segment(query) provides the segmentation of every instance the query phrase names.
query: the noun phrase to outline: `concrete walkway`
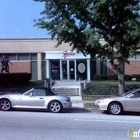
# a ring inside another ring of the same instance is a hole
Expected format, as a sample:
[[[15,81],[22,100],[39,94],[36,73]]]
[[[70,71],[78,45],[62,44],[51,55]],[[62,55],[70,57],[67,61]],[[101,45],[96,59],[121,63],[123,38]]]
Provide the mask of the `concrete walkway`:
[[[84,104],[82,100],[82,97],[80,96],[70,96],[72,103],[72,107],[77,108],[75,107],[80,108],[84,108]]]
[[[55,81],[55,85],[51,88],[79,88],[80,86],[80,82],[78,81]]]

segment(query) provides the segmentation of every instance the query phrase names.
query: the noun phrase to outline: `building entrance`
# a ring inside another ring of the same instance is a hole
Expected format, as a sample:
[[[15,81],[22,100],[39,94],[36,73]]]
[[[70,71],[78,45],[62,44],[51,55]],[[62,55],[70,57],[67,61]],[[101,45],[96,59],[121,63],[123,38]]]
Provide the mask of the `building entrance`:
[[[90,55],[85,56],[81,53],[71,52],[66,51],[62,52],[56,51],[48,52],[46,52],[46,57],[44,58],[48,59],[46,61],[46,77],[51,78],[54,80],[84,80],[86,79],[90,81]]]
[[[61,59],[60,64],[62,67],[60,67],[61,75],[61,79],[64,80],[75,80],[76,79],[76,75],[75,71],[76,67],[75,69],[76,64],[75,66],[76,61],[74,60],[62,60]]]

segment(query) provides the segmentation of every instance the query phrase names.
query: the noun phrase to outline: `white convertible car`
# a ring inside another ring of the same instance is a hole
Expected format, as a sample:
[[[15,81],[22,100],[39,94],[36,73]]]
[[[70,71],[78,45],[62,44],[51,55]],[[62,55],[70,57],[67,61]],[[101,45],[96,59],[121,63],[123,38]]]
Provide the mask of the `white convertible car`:
[[[44,87],[36,87],[38,88],[33,88],[22,94],[5,94],[5,93],[0,95],[0,109],[4,111],[7,111],[13,108],[18,108],[41,109],[46,109],[52,112],[57,113],[61,111],[63,109],[70,109],[72,105],[70,98],[70,97],[58,95],[54,93],[49,89]]]

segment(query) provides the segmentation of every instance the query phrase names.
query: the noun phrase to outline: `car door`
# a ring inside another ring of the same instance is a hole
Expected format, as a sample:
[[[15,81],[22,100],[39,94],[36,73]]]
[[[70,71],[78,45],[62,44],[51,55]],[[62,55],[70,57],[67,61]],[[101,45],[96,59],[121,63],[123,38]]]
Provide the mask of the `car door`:
[[[136,91],[136,92],[130,94],[125,97],[124,102],[124,107],[125,111],[140,111],[140,91]]]
[[[21,101],[22,99],[21,103],[22,101],[22,106],[25,106],[33,108],[43,108],[45,102],[46,92],[44,89],[35,89],[29,94],[31,95],[27,95],[23,96],[22,97]]]

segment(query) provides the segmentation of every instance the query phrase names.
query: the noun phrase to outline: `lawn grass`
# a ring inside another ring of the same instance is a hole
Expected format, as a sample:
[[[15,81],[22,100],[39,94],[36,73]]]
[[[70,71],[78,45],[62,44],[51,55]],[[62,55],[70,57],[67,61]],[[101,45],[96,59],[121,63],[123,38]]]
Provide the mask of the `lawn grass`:
[[[93,108],[93,103],[84,103],[84,108]]]

